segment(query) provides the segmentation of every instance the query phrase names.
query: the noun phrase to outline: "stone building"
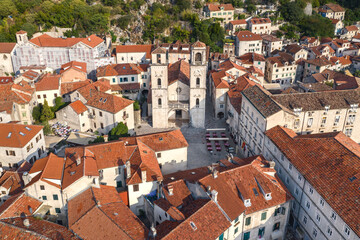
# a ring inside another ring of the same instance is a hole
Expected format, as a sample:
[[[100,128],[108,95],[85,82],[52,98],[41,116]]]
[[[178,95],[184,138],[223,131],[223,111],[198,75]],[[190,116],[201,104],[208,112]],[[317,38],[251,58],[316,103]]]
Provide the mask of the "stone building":
[[[206,47],[204,43],[197,41],[191,47],[191,52],[190,63],[184,60],[180,60],[172,64],[169,63],[167,51],[165,48],[159,47],[152,52],[152,64],[150,65],[151,79],[151,83],[149,111],[152,115],[153,123],[153,128],[166,128],[175,124],[189,123],[192,126],[202,128],[205,126],[205,109],[206,87],[207,60]]]

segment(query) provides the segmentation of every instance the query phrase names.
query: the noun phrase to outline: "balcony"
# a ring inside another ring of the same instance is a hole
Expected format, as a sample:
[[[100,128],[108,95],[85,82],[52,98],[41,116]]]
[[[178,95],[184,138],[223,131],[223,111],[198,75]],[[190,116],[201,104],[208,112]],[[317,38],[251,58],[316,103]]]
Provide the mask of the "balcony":
[[[169,101],[168,106],[170,107],[168,108],[175,109],[183,109],[188,111],[189,109],[189,102],[185,101]]]

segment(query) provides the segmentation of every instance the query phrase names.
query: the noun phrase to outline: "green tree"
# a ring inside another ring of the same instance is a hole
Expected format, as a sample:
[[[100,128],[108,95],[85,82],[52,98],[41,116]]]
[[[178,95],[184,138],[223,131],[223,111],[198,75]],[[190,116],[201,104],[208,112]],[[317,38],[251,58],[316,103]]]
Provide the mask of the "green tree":
[[[105,142],[104,137],[102,136],[97,136],[97,138],[92,141],[87,142],[90,144],[95,143],[100,143]]]
[[[42,110],[42,106],[40,103],[39,105],[34,107],[32,111],[32,115],[34,120],[35,120],[35,123],[40,123],[40,119]]]
[[[323,37],[333,37],[334,33],[334,27],[331,22],[332,21],[327,18],[325,18],[317,14],[318,15],[307,16],[301,21],[300,22],[299,26],[300,30],[303,34],[307,36],[318,37],[318,36]]]
[[[54,113],[49,106],[47,100],[44,100],[44,105],[43,103],[40,119],[41,122],[48,122],[48,120],[50,120],[54,118]]]
[[[49,121],[46,121],[42,123],[43,127],[44,127],[43,130],[44,134],[47,135],[48,135],[52,133],[52,130],[48,122]]]
[[[256,10],[256,6],[253,4],[248,4],[246,7],[246,11],[251,14],[255,12]]]
[[[140,110],[140,106],[139,101],[136,100],[133,104],[134,108],[135,112],[136,111]]]
[[[294,24],[298,23],[304,16],[304,14],[303,9],[299,6],[298,2],[288,2],[280,7],[280,11],[283,18],[287,21]]]
[[[52,107],[51,108],[52,111],[55,112],[59,110],[65,106],[68,105],[64,102],[63,101],[62,97],[56,97],[55,100],[55,105]]]
[[[110,130],[110,131],[108,135],[109,140],[116,140],[120,138],[120,137],[124,137],[129,135],[128,132],[128,127],[123,123],[121,122],[117,124],[117,126]]]
[[[0,18],[4,18],[15,13],[17,9],[13,1],[11,0],[0,0]]]
[[[354,74],[355,77],[360,77],[360,70],[356,70]]]

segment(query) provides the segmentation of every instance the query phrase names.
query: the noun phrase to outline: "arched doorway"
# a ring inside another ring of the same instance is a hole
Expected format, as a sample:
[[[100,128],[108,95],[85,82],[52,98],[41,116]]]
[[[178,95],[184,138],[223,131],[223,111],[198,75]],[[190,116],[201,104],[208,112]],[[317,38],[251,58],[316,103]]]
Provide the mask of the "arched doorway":
[[[171,109],[168,114],[168,121],[169,127],[182,127],[183,125],[187,125],[189,122],[189,114],[187,110],[185,109],[177,108],[173,108],[175,109]]]

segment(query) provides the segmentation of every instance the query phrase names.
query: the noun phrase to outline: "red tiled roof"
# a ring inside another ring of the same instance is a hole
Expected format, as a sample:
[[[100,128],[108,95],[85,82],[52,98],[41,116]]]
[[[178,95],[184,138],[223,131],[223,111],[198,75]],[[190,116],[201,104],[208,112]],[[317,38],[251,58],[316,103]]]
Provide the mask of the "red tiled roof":
[[[16,44],[17,43],[7,43],[4,42],[0,43],[0,53],[7,53],[7,54],[11,53],[14,48]]]
[[[225,61],[221,63],[220,62],[219,68],[220,70],[224,70],[227,71],[233,68],[237,68],[236,69],[241,71],[246,72],[246,68],[237,64],[234,62],[230,60],[227,60]]]
[[[180,60],[168,66],[168,84],[170,85],[175,82],[178,81],[180,81],[187,85],[189,85],[190,81],[190,66],[188,62],[184,60]]]
[[[357,26],[353,25],[349,26],[347,26],[345,27],[347,31],[351,32],[352,31],[358,31],[359,30]]]
[[[0,222],[0,230],[2,239],[20,239],[33,240],[52,239],[73,240],[78,239],[74,234],[65,227],[51,222],[39,219],[32,217],[26,217],[29,221],[29,225],[28,227],[24,225],[24,217],[17,217],[15,218],[2,219]]]
[[[166,212],[173,220],[177,221],[181,221],[185,220],[185,218],[184,214],[175,207],[170,204],[168,200],[164,198],[161,198],[154,201],[154,205],[156,205]]]
[[[359,201],[359,177],[353,181],[348,180],[359,174],[360,164],[360,146],[341,132],[305,135],[298,136],[292,130],[277,126],[265,132],[268,137],[280,150],[293,165],[316,190],[321,196],[330,206],[359,237],[360,235],[360,218],[358,217]]]
[[[43,91],[54,90],[58,90],[60,87],[60,76],[58,75],[52,75],[48,73],[47,74],[43,76],[40,80],[35,83],[35,87],[36,91]]]
[[[23,77],[24,77],[30,80],[33,80],[39,77],[40,75],[41,74],[32,70],[29,70],[25,72],[20,76]]]
[[[8,190],[9,190],[9,195],[13,195],[18,193],[22,191],[23,182],[22,179],[22,174],[18,173],[20,172],[10,171],[5,171],[2,175],[0,179],[0,187],[2,187]]]
[[[126,83],[124,84],[120,84],[110,85],[111,89],[111,91],[116,91],[133,90],[139,90],[141,88],[140,83]]]
[[[268,18],[253,18],[249,20],[252,22],[250,23],[255,24],[263,24],[270,23],[271,25],[271,20]]]
[[[0,77],[0,84],[4,84],[13,83],[13,77]]]
[[[188,218],[180,223],[173,224],[172,222],[166,221],[162,223],[156,227],[158,234],[157,239],[181,240],[200,239],[216,239],[232,225],[215,203],[212,201],[201,200],[200,202],[207,202],[198,208],[194,213],[190,214]],[[190,225],[191,223],[196,226],[194,228]]]
[[[23,30],[21,30],[16,33],[17,34],[26,34],[27,32]]]
[[[251,86],[255,86],[255,82],[251,81],[248,77],[244,76],[239,76],[241,77],[237,78],[237,83],[230,86],[230,88],[228,92],[227,93],[231,104],[240,115],[241,109],[241,105],[242,97],[241,92]]]
[[[238,20],[234,20],[229,22],[230,24],[235,25],[246,25],[247,23],[245,19],[242,19]]]
[[[86,86],[87,85],[91,84],[93,82],[90,80],[86,80],[88,81],[71,82],[65,83],[61,83],[61,95],[68,94],[73,92],[78,89]]]
[[[123,64],[113,64],[100,67],[97,70],[97,77],[113,76],[124,75],[137,75],[142,73],[144,71],[143,70],[139,65],[131,63],[125,63]]]
[[[206,5],[210,11],[221,11],[221,8],[226,11],[230,10],[234,10],[234,8],[232,4],[215,4],[209,3]]]
[[[229,83],[225,80],[221,78],[228,76],[230,77],[230,74],[226,73],[226,71],[221,71],[219,72],[215,72],[211,73],[211,77],[213,80],[215,88],[219,88],[217,89],[223,88],[228,89],[229,87]]]
[[[206,47],[206,44],[202,42],[200,42],[199,40],[197,41],[196,42],[192,44],[192,48],[193,47],[197,48]]]
[[[154,45],[119,45],[117,46],[116,47],[116,53],[136,53],[134,52],[141,53],[146,53],[146,59],[150,59],[151,57],[151,53],[154,48]]]
[[[78,100],[74,102],[73,102],[70,104],[69,105],[78,115],[88,110],[86,106],[79,100]]]
[[[337,12],[343,12],[345,11],[344,8],[343,9],[340,5],[333,3],[329,3],[324,5],[326,6],[332,10],[332,11]],[[321,9],[323,9],[322,7]]]
[[[236,33],[236,35],[240,42],[241,41],[262,41],[262,39],[260,35],[253,33],[249,31],[240,31]]]
[[[26,195],[25,193],[19,193],[19,194],[12,196],[8,199],[5,202],[5,203],[0,206],[0,219],[16,217],[30,216],[31,215],[41,206],[42,202],[36,199]]]
[[[67,63],[66,63],[62,65],[61,64],[61,68],[60,73],[62,73],[72,68],[83,72],[86,73],[87,71],[87,64],[84,62],[72,61]]]
[[[265,62],[265,57],[262,55],[255,53],[247,53],[238,57],[236,57],[236,60],[238,60],[242,62],[244,64],[255,64],[253,63],[257,61],[261,61]]]
[[[89,91],[84,90],[82,89],[78,89],[79,93],[86,99],[86,101],[85,105],[93,107],[112,113],[117,113],[132,104],[133,104],[134,101],[130,100],[110,94],[109,94],[99,91],[93,89],[89,89]]]
[[[5,147],[10,147],[21,148],[27,145],[32,138],[33,138],[41,132],[42,132],[43,126],[35,125],[27,125],[11,123],[0,123],[0,146]]]
[[[27,187],[31,185],[40,180],[45,182],[58,188],[61,188],[61,182],[64,166],[64,158],[56,156],[55,154],[51,153],[46,157],[41,159],[37,160],[29,172],[29,174],[33,174],[37,173],[38,174],[34,175],[32,179],[25,187]],[[57,180],[58,184],[50,180]]]
[[[100,188],[90,188],[73,198],[68,203],[68,207],[69,225],[72,230],[83,239],[145,239],[148,235],[148,230],[144,224],[140,221],[122,201],[119,195],[114,187],[100,186]]]
[[[68,48],[73,46],[80,42],[81,42],[90,47],[91,48],[93,48],[105,41],[95,35],[92,35],[86,38],[54,38],[46,34],[44,34],[40,36],[29,40],[32,43],[40,47],[68,47]]]

